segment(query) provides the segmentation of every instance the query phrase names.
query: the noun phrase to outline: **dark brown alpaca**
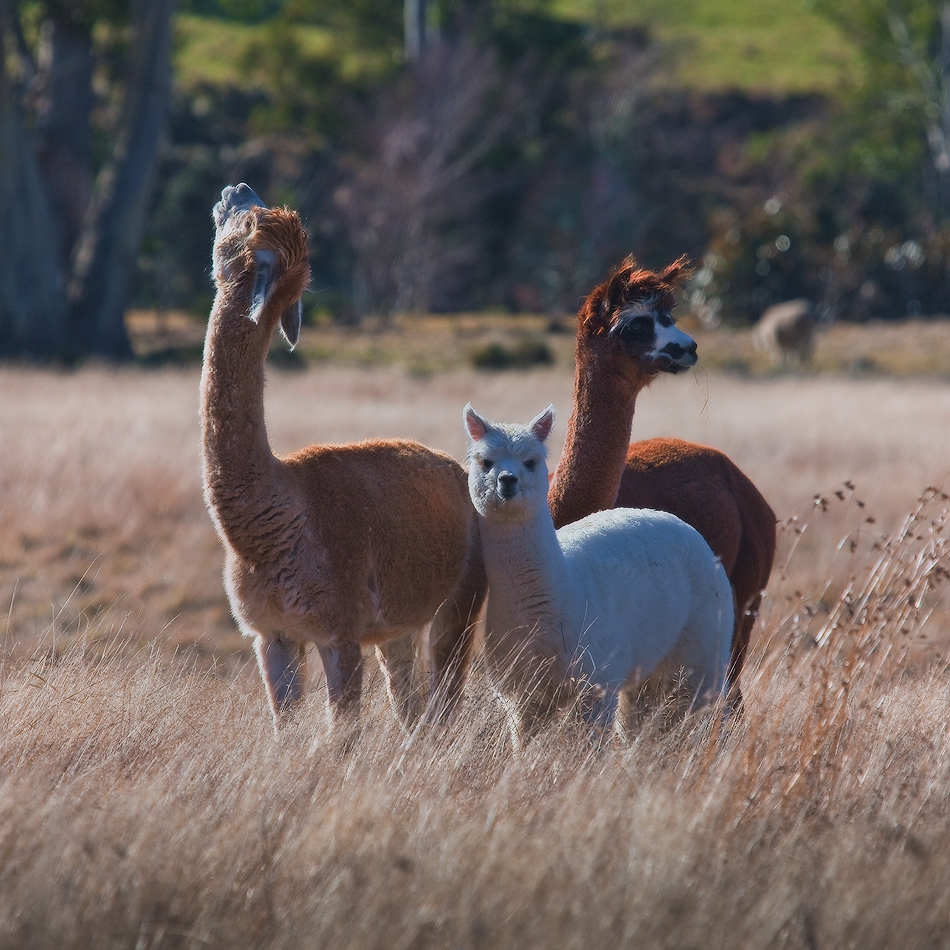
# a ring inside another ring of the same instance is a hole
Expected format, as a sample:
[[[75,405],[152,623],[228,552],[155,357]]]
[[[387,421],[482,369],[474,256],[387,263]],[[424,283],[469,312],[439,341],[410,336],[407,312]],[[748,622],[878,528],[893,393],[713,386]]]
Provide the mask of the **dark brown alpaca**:
[[[577,335],[574,402],[564,448],[551,482],[549,501],[556,527],[571,523],[595,511],[613,507],[649,508],[671,512],[698,530],[725,567],[736,598],[737,621],[733,641],[730,679],[736,690],[762,595],[772,569],[777,525],[773,511],[751,481],[728,457],[716,449],[677,439],[661,438],[629,443],[637,395],[661,372],[676,373],[696,363],[696,343],[673,326],[674,290],[690,271],[683,257],[658,272],[640,269],[631,256],[588,296],[580,311]]]

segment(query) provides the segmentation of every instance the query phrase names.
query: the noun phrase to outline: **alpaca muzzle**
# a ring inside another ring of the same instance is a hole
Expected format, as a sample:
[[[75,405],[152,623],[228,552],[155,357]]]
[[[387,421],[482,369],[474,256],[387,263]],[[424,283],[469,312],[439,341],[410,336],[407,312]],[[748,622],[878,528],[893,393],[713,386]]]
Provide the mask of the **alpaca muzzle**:
[[[661,364],[661,369],[674,375],[682,370],[694,366],[698,360],[697,345],[694,341],[684,346],[678,343],[668,343],[658,352],[658,358]]]
[[[497,490],[500,497],[504,499],[509,499],[514,497],[518,492],[518,477],[512,473],[504,472],[497,477]]]
[[[233,186],[227,186],[222,190],[221,199],[214,207],[213,214],[216,227],[221,228],[227,220],[236,214],[247,211],[254,207],[267,208],[266,204],[247,184],[243,182]]]

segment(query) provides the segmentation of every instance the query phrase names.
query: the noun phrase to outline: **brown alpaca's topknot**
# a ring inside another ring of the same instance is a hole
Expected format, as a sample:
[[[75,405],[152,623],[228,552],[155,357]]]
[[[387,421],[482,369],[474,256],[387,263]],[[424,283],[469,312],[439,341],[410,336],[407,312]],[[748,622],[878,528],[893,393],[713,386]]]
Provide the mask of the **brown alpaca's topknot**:
[[[306,235],[300,217],[296,211],[285,208],[253,210],[255,221],[254,232],[247,243],[250,250],[268,249],[278,255],[281,272],[287,274],[304,267],[309,275],[309,260]]]
[[[687,258],[683,256],[659,271],[653,271],[640,267],[633,256],[629,255],[611,274],[609,278],[590,293],[579,312],[579,324],[591,335],[605,334],[612,328],[614,315],[625,307],[637,301],[648,301],[650,306],[669,313],[675,305],[674,291],[694,273]]]

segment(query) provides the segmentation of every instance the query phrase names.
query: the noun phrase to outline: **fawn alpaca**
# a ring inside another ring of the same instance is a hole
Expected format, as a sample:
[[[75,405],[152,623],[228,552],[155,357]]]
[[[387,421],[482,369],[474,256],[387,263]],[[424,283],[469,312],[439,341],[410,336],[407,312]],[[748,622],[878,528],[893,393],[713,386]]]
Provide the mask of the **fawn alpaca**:
[[[779,365],[786,367],[793,365],[801,366],[810,360],[814,349],[819,323],[817,311],[813,303],[806,299],[796,299],[770,306],[762,314],[753,331],[753,338],[756,348],[765,351],[770,355],[773,366]]]
[[[554,419],[550,406],[527,426],[489,423],[468,404],[463,416],[469,437],[469,490],[480,519],[480,531],[489,586],[485,643],[487,665],[509,706],[509,720],[516,747],[559,707],[577,699],[593,698],[586,711],[592,720],[624,731],[624,717],[616,718],[619,699],[627,701],[643,687],[660,693],[679,679],[692,700],[714,698],[725,689],[734,616],[732,593],[723,567],[698,532],[668,512],[621,509],[598,512],[556,531],[547,502],[546,440]]]
[[[207,334],[201,383],[201,419],[205,500],[226,551],[225,582],[232,610],[244,634],[252,637],[276,726],[304,693],[306,644],[314,643],[324,665],[333,719],[359,713],[363,645],[375,645],[397,712],[407,724],[420,712],[412,681],[413,644],[410,636],[431,621],[430,644],[433,683],[449,706],[459,693],[470,651],[473,623],[484,599],[485,581],[476,520],[467,495],[464,469],[451,458],[410,441],[368,441],[354,444],[313,446],[279,459],[272,454],[266,434],[263,403],[264,361],[277,322],[291,345],[296,344],[301,324],[301,296],[310,279],[305,235],[296,212],[268,208],[246,184],[225,188],[214,210],[216,233],[213,258],[216,294]]]
[[[574,402],[564,447],[552,480],[548,498],[556,527],[563,526],[595,511],[614,507],[649,508],[670,512],[697,529],[724,565],[734,591],[737,607],[730,679],[739,700],[738,682],[763,592],[769,579],[775,551],[776,521],[773,511],[753,483],[726,455],[715,449],[673,438],[657,438],[629,443],[637,395],[661,373],[675,374],[696,363],[696,342],[676,328],[671,317],[676,285],[690,273],[684,257],[657,272],[641,269],[629,256],[604,283],[590,293],[580,311],[577,334]]]

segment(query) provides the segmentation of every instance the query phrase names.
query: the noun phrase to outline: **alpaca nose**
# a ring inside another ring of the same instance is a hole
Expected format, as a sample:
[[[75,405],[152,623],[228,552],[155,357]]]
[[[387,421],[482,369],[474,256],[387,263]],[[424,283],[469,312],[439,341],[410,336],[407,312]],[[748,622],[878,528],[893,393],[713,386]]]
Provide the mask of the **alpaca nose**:
[[[498,491],[502,498],[511,498],[517,493],[518,487],[518,476],[508,472],[504,472],[498,475]]]
[[[227,204],[236,209],[243,209],[255,206],[266,207],[261,198],[246,183],[242,182],[237,185],[223,190],[222,196]]]
[[[695,360],[697,352],[697,345],[695,341],[691,341],[690,343],[684,346],[677,343],[669,343],[660,351],[674,360],[681,360],[688,356]]]

